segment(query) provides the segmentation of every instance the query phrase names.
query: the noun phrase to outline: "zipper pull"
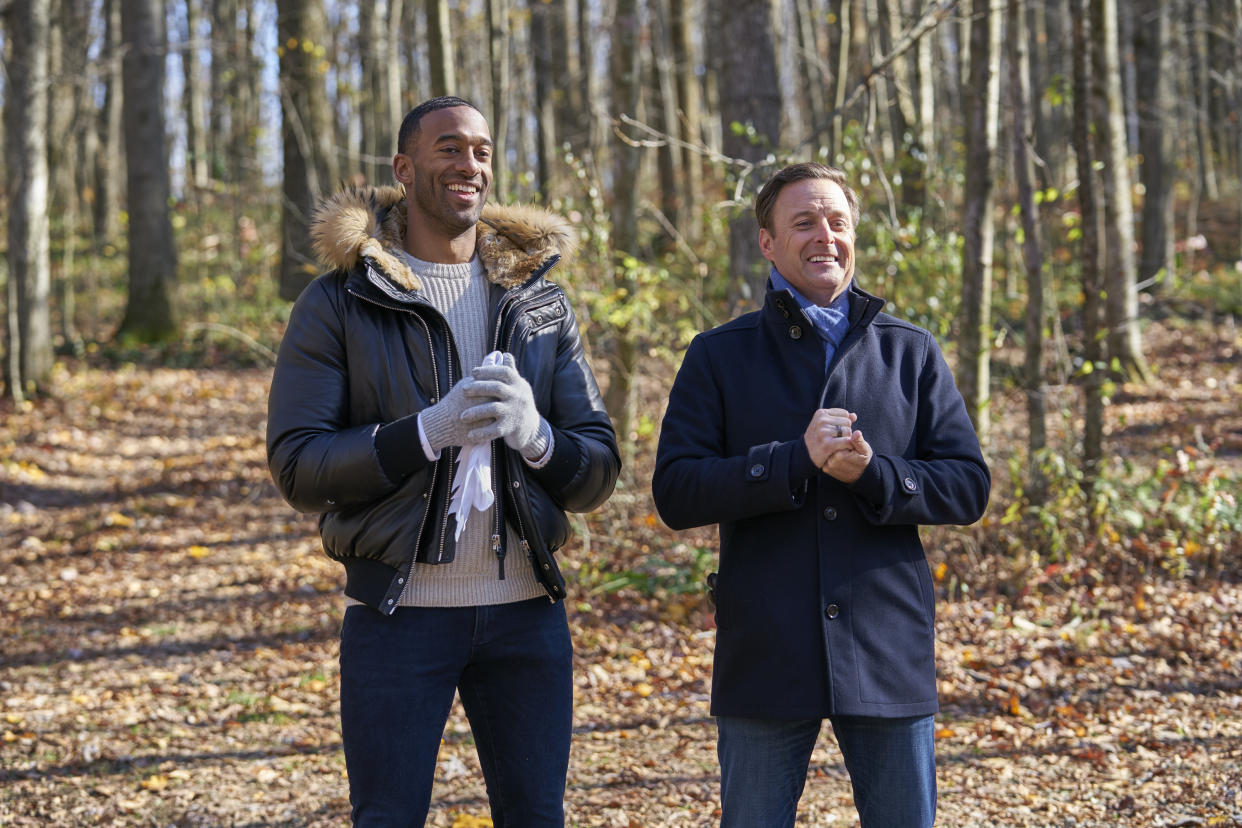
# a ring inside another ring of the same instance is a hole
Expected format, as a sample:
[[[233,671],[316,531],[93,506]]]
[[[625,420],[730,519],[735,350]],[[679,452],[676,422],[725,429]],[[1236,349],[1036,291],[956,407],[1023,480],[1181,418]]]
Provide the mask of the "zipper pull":
[[[498,568],[499,572],[498,577],[499,580],[505,580],[504,565],[505,553],[501,544],[501,536],[497,533],[492,534],[492,547],[498,561]]]

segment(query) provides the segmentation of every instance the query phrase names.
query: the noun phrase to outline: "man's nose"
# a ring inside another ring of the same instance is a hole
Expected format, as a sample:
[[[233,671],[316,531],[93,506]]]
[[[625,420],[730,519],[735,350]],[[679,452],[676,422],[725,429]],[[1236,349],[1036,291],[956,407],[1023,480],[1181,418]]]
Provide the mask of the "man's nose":
[[[481,169],[482,164],[472,151],[460,153],[457,165],[457,169],[472,176],[476,174]]]

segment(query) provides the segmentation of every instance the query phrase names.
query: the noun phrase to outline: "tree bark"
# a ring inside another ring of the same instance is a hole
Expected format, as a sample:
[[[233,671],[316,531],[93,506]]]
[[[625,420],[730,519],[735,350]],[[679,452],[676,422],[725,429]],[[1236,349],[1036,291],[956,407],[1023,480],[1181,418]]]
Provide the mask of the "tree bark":
[[[1149,371],[1143,354],[1138,323],[1138,297],[1134,248],[1134,215],[1126,145],[1117,36],[1116,0],[1092,0],[1092,17],[1096,89],[1095,99],[1096,131],[1100,138],[1100,159],[1103,163],[1104,185],[1103,197],[1106,251],[1105,281],[1107,294],[1105,309],[1109,333],[1109,351],[1111,359],[1119,365],[1122,374],[1139,381],[1148,381]]]
[[[612,212],[612,235],[615,258],[613,265],[613,287],[623,296],[633,296],[637,288],[636,282],[624,263],[625,256],[636,256],[638,246],[637,223],[638,176],[641,162],[640,149],[617,139],[612,146],[613,178],[619,185],[614,188]],[[614,117],[625,114],[635,117],[640,103],[642,71],[639,6],[638,0],[616,0],[609,64],[609,72],[613,98],[612,105]],[[615,329],[610,364],[609,382],[605,395],[605,402],[624,450],[632,453],[633,391],[638,350],[632,325],[625,323]]]
[[[95,233],[99,244],[108,245],[116,240],[120,231],[119,218],[124,176],[123,101],[120,0],[104,0],[103,11],[105,30],[100,59],[105,90],[102,108],[99,114],[99,147],[96,159],[96,196],[94,206]]]
[[[493,187],[498,203],[507,202],[509,189],[507,175],[506,153],[509,111],[508,101],[510,93],[508,0],[486,0],[492,109],[491,127],[497,151],[492,155]]]
[[[455,94],[457,85],[454,60],[452,50],[452,31],[447,0],[426,0],[425,7],[427,27],[427,35],[426,39],[430,72],[431,97]]]
[[[673,136],[677,135],[676,97],[667,24],[668,10],[666,0],[650,0],[650,36],[651,58],[647,64],[651,104],[649,111],[653,127],[662,135]],[[680,153],[670,141],[664,141],[656,149],[656,164],[659,187],[660,209],[667,223],[666,230],[671,229],[674,233],[682,223],[682,195],[686,186],[678,173]],[[675,247],[676,239],[666,232],[658,246],[663,253]]]
[[[1102,328],[1103,246],[1100,241],[1102,218],[1096,192],[1097,178],[1094,168],[1095,153],[1092,140],[1091,89],[1089,71],[1092,61],[1093,38],[1088,33],[1091,0],[1072,0],[1073,140],[1079,181],[1077,193],[1081,217],[1081,254],[1083,294],[1084,406],[1083,463],[1084,487],[1090,492],[1098,476],[1103,455],[1104,421],[1103,383],[1107,369],[1105,361],[1105,333]]]
[[[358,167],[367,182],[377,185],[392,183],[391,154],[394,116],[388,109],[389,100],[387,88],[388,75],[387,68],[391,62],[386,41],[387,31],[385,10],[373,1],[358,4],[359,24],[359,60],[363,94],[359,121],[361,125],[361,158]]]
[[[541,199],[545,204],[550,202],[554,189],[554,172],[560,166],[557,162],[558,123],[554,98],[557,87],[565,82],[564,76],[557,76],[553,55],[557,50],[554,35],[553,19],[555,10],[550,3],[543,0],[528,0],[528,9],[530,16],[530,36],[532,49],[535,92],[535,115],[534,122],[538,147],[538,187]]]
[[[4,120],[7,198],[8,283],[8,308],[6,380],[9,395],[17,401],[32,393],[39,393],[47,383],[53,362],[50,305],[51,276],[50,269],[48,145],[50,0],[32,0],[14,4],[9,10],[5,35],[10,51],[6,64]]]
[[[1141,252],[1137,277],[1144,282],[1173,274],[1172,179],[1169,168],[1169,146],[1166,122],[1171,105],[1165,56],[1169,46],[1168,31],[1170,16],[1164,0],[1139,0],[1135,30],[1136,75],[1139,128],[1140,175],[1144,192],[1142,212]]]
[[[963,213],[963,292],[957,378],[969,413],[982,443],[987,444],[990,428],[990,376],[992,275],[994,236],[994,201],[992,161],[997,146],[999,91],[1000,14],[988,9],[988,0],[973,0],[968,88],[963,91],[967,125],[966,140],[965,201]]]
[[[1034,178],[1030,147],[1033,141],[1030,125],[1031,96],[1029,70],[1029,46],[1026,26],[1025,3],[1021,0],[1008,0],[1010,58],[1011,102],[1013,118],[1013,165],[1023,230],[1023,259],[1027,275],[1027,305],[1025,319],[1025,384],[1028,420],[1028,502],[1041,505],[1046,499],[1046,481],[1040,469],[1040,455],[1047,446],[1045,392],[1043,377],[1045,312],[1044,307],[1045,287],[1042,270],[1043,256],[1039,230],[1040,224],[1034,194]]]
[[[780,85],[772,82],[777,75],[772,7],[768,0],[715,0],[717,7],[715,18],[718,30],[715,42],[723,46],[716,51],[724,155],[756,165],[779,146],[782,105]],[[729,222],[729,251],[730,273],[737,282],[733,292],[734,298],[748,303],[757,302],[764,294],[768,271],[758,245],[758,228],[749,206],[750,195],[762,182],[760,177],[744,170],[750,180],[743,182],[744,203]]]
[[[170,217],[170,187],[163,100],[166,44],[161,0],[122,0],[122,11],[125,144],[127,160],[127,199],[129,214],[129,293],[125,315],[117,336],[147,342],[164,340],[177,333],[172,302],[172,291],[176,276],[177,260]]]
[[[205,117],[203,69],[200,54],[201,14],[201,0],[185,0],[187,30],[184,47],[181,55],[184,75],[187,182],[193,190],[206,187],[208,182],[208,149]]]
[[[682,217],[678,226],[683,236],[692,244],[698,243],[702,235],[701,205],[703,182],[703,159],[696,147],[703,147],[702,122],[702,95],[699,81],[695,68],[697,64],[692,35],[693,22],[691,0],[670,0],[670,36],[677,90],[678,118],[675,134],[683,144],[681,151],[681,166],[683,174]]]
[[[282,142],[284,157],[282,187],[282,249],[279,284],[281,298],[292,301],[318,273],[309,235],[309,221],[316,202],[336,182],[333,155],[324,142],[332,134],[323,78],[313,44],[324,43],[326,31],[319,0],[278,0],[277,30],[282,122]],[[309,50],[301,44],[312,44]],[[391,134],[387,140],[396,143]]]

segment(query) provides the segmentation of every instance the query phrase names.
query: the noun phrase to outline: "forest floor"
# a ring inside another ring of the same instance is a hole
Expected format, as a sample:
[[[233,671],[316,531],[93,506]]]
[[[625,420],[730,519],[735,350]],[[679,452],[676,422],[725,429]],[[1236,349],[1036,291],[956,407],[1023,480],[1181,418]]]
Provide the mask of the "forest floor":
[[[52,395],[20,408],[0,403],[0,826],[327,826],[348,822],[347,786],[338,730],[337,655],[342,606],[340,569],[321,555],[314,518],[295,514],[278,497],[266,471],[263,436],[269,369],[175,369],[86,358],[59,369]],[[1233,557],[1224,577],[1179,580],[1160,575],[1053,582],[1027,591],[979,590],[941,602],[938,619],[942,712],[938,719],[940,824],[948,826],[1242,826],[1242,582]],[[580,525],[579,539],[562,554],[579,583],[568,606],[576,649],[575,729],[566,804],[570,826],[714,826],[718,818],[714,726],[707,712],[714,629],[702,595],[694,590],[645,591],[588,577],[603,553],[613,567],[684,557],[687,540],[664,529],[652,513],[642,470],[650,464],[650,446],[641,449],[633,483]],[[1145,335],[1159,378],[1150,388],[1125,388],[1113,405],[1110,446],[1142,466],[1182,445],[1213,444],[1220,462],[1242,465],[1242,338],[1231,325],[1188,329],[1151,324]],[[458,828],[491,825],[469,730],[457,706],[448,724],[437,772],[432,826]],[[827,727],[813,756],[799,826],[856,825],[847,775]],[[1014,393],[998,409],[995,477],[1022,441],[1021,399]]]

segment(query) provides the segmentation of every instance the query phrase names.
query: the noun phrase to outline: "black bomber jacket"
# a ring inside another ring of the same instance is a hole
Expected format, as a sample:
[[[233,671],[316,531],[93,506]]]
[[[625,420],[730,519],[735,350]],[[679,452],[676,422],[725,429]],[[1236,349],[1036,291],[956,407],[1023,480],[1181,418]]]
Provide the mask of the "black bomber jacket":
[[[294,305],[278,355],[269,397],[267,448],[269,467],[281,495],[298,511],[318,513],[324,552],[346,567],[346,594],[385,613],[393,612],[416,561],[449,561],[454,551],[448,504],[458,448],[445,449],[438,460],[428,461],[419,449],[406,455],[413,465],[396,476],[380,459],[375,436],[382,426],[412,422],[419,412],[440,399],[462,375],[447,322],[427,301],[417,278],[392,250],[401,245],[406,214],[403,190],[389,187],[346,190],[323,203],[311,223],[316,252],[332,269],[309,284]],[[531,468],[501,441],[493,441],[493,491],[497,493],[493,539],[501,578],[509,551],[501,520],[512,525],[521,539],[521,553],[553,601],[565,597],[565,583],[553,555],[571,535],[566,511],[585,512],[600,506],[612,492],[621,465],[614,432],[584,353],[573,309],[563,290],[546,279],[547,271],[574,248],[571,228],[560,218],[536,207],[487,207],[479,224],[477,250],[489,274],[491,347],[514,354],[519,372],[531,385],[538,410],[553,428],[553,455],[541,469]]]

